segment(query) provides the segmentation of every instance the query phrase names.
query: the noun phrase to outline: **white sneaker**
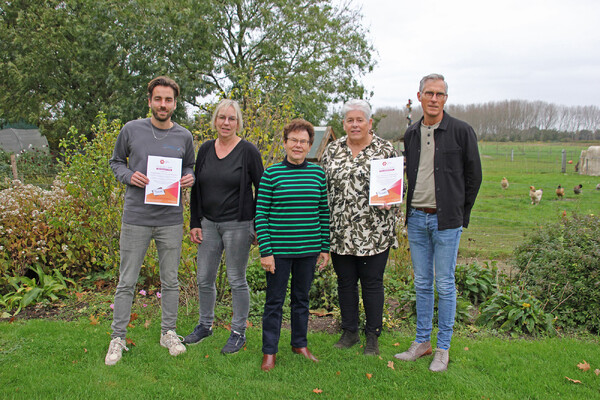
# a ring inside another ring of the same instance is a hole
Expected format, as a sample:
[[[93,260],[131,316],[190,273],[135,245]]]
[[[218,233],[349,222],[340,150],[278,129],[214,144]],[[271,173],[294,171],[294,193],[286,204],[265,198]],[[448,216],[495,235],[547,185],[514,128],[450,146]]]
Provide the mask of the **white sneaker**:
[[[118,337],[111,340],[108,351],[105,358],[105,365],[115,365],[122,357],[122,351],[124,350],[128,351],[129,350],[126,346],[126,341]]]
[[[161,335],[160,343],[162,347],[168,348],[171,355],[176,356],[186,351],[186,347],[182,343],[183,337],[177,335],[174,331],[171,330]]]

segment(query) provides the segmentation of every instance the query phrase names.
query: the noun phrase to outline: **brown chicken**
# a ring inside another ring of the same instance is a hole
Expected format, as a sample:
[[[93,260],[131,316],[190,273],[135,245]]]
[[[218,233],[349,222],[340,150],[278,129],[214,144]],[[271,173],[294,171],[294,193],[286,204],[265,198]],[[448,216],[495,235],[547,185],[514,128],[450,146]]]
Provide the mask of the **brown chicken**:
[[[509,183],[507,179],[505,178],[507,177],[503,177],[501,181],[501,185],[502,189],[506,190],[507,188],[508,190],[509,184]]]
[[[561,200],[563,198],[564,194],[564,188],[562,188],[560,184],[559,184],[556,190],[556,194],[559,200]]]
[[[576,195],[581,194],[582,190],[582,184],[578,184],[580,185],[577,185],[573,188],[574,192]]]

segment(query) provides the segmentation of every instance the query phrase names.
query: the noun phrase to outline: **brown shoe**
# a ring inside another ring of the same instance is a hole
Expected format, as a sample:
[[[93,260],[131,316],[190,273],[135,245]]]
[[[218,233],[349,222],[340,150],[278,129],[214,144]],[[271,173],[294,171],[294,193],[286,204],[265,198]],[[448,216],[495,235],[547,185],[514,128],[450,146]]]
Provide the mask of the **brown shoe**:
[[[292,347],[292,352],[302,355],[306,358],[314,362],[318,362],[319,360],[309,351],[307,347],[298,348]]]
[[[269,371],[274,368],[276,359],[276,354],[264,354],[261,366],[262,371]]]

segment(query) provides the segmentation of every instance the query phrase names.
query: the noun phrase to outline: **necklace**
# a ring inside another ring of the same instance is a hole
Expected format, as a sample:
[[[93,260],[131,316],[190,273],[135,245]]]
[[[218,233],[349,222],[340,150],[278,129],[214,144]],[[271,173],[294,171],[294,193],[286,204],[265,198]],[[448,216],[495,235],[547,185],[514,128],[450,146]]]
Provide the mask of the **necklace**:
[[[152,133],[155,139],[160,141],[164,139],[169,135],[170,131],[174,125],[173,123],[170,128],[167,131],[165,135],[161,137],[157,137],[157,136],[154,129],[154,126],[151,122],[151,125]]]

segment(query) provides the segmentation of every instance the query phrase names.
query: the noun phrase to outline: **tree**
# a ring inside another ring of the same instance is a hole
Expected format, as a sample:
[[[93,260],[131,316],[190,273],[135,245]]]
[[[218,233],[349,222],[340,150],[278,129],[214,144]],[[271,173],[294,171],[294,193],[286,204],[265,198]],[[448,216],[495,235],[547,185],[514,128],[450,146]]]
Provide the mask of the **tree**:
[[[326,116],[328,105],[350,98],[362,98],[368,95],[359,80],[362,75],[372,70],[375,64],[372,54],[374,50],[366,38],[366,31],[360,24],[361,16],[359,11],[351,8],[349,3],[336,7],[326,0],[223,0],[216,2],[216,9],[211,19],[220,43],[213,51],[213,69],[203,77],[209,91],[226,93],[242,87],[244,83],[257,87],[276,98],[282,98],[286,95],[293,98],[296,110],[314,123],[319,123]]]
[[[373,68],[372,47],[365,37],[366,32],[360,25],[360,13],[348,5],[332,6],[325,0],[50,0],[0,0],[0,121],[22,121],[40,126],[54,148],[72,125],[82,132],[88,132],[98,112],[103,111],[109,119],[119,118],[124,121],[145,116],[147,111],[145,86],[153,77],[163,74],[170,75],[181,85],[182,92],[175,118],[186,118],[185,103],[200,106],[199,99],[207,95],[229,95],[232,90],[246,86],[268,93],[274,102],[293,97],[295,109],[315,123],[323,119],[330,103],[351,97],[367,96],[358,78]]]
[[[200,95],[201,77],[197,70],[210,70],[211,28],[204,16],[210,9],[210,3],[190,0],[130,0],[126,1],[112,0],[84,1],[80,0],[18,0],[0,2],[0,9],[0,120],[12,121],[21,120],[38,125],[48,136],[54,147],[71,126],[87,131],[99,111],[104,111],[109,119],[116,118],[127,120],[145,116],[147,112],[146,83],[159,74],[170,74],[183,88],[176,116],[186,117],[184,101]]]

